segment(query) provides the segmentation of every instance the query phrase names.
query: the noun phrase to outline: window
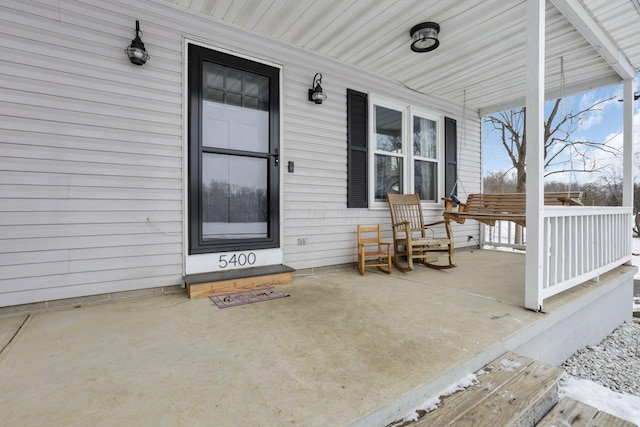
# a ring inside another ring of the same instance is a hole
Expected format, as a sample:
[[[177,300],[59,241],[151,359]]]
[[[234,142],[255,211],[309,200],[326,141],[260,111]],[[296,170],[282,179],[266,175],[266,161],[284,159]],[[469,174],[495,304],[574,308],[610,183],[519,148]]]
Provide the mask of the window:
[[[439,149],[437,121],[418,116],[413,116],[413,139],[414,171],[413,175],[414,179],[414,192],[420,194],[422,200],[434,201],[438,201],[438,157]]]
[[[403,105],[384,100],[372,99],[370,113],[371,118],[370,135],[370,177],[369,193],[372,207],[386,202],[386,193],[418,193],[423,202],[439,203],[442,192],[441,185],[443,173],[442,163],[443,145],[441,118],[411,106]]]
[[[374,187],[375,201],[385,201],[387,193],[404,193],[404,178],[403,169],[405,161],[405,157],[403,127],[403,112],[377,105],[373,105],[374,143]]]
[[[457,172],[457,124],[455,118],[441,117],[417,108],[377,98],[372,99],[365,93],[347,88],[347,208],[386,207],[386,192],[418,193],[425,203],[439,204],[441,195],[456,194]]]

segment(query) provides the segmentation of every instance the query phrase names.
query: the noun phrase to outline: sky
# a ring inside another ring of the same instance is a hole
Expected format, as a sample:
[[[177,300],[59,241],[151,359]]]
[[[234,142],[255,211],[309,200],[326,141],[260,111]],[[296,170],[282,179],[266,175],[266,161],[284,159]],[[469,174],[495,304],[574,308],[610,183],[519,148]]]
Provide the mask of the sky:
[[[578,139],[600,142],[608,141],[609,146],[617,149],[620,154],[616,156],[599,150],[593,151],[591,155],[597,163],[598,167],[606,166],[604,173],[615,173],[621,175],[622,171],[622,160],[621,151],[623,139],[622,131],[623,123],[623,103],[618,101],[622,96],[622,85],[618,84],[579,94],[567,96],[561,105],[561,111],[579,111],[588,107],[603,99],[613,98],[599,106],[597,111],[587,113],[583,122],[572,135],[572,139]],[[500,136],[487,121],[483,121],[483,176],[495,171],[505,172],[513,166],[499,138]],[[563,182],[580,183],[592,182],[598,180],[601,176],[596,173],[553,174],[550,179]],[[640,99],[634,103],[634,151],[640,152]],[[640,76],[637,72],[634,87],[634,92],[638,91]],[[545,103],[545,117],[548,113],[553,101]],[[634,176],[640,179],[640,171],[634,171]],[[578,166],[578,161],[574,159],[574,166]]]

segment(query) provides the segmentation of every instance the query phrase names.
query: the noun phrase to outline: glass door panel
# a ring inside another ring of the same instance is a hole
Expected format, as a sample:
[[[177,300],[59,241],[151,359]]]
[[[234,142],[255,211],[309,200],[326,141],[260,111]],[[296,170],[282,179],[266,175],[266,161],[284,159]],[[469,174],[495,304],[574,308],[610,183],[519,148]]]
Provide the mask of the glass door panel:
[[[267,166],[267,159],[232,156],[206,153],[203,157],[202,188],[203,213],[202,234],[203,240],[220,239],[232,239],[263,238],[268,237]]]

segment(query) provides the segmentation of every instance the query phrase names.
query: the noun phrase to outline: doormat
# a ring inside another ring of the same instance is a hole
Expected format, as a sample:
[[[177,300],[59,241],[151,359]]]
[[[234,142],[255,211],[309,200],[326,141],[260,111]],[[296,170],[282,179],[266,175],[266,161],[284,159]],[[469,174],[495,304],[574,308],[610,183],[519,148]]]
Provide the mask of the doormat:
[[[290,295],[274,288],[265,288],[263,289],[258,289],[229,294],[217,295],[208,297],[220,308],[224,308],[264,301],[286,297]]]

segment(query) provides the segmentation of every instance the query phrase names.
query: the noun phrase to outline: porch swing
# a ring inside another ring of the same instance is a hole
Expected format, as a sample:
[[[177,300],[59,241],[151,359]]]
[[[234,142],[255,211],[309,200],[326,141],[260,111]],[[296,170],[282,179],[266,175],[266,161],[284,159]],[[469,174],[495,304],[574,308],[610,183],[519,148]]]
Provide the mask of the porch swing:
[[[526,227],[526,193],[498,193],[486,194],[482,193],[468,194],[466,202],[461,202],[454,193],[459,181],[459,176],[456,176],[456,181],[449,196],[442,198],[445,202],[444,218],[462,224],[468,219],[473,219],[490,226],[495,226],[497,221],[511,221],[522,227]],[[561,206],[582,206],[581,198],[583,192],[571,190],[571,182],[567,191],[555,192],[545,192],[543,199],[546,206],[552,205]],[[561,56],[561,98],[565,100],[565,88],[564,61]],[[466,90],[464,92],[462,124],[463,128],[463,142],[466,111]],[[571,157],[571,169],[573,169],[573,161]],[[575,178],[573,172],[571,178]],[[457,210],[453,209],[457,206]]]

